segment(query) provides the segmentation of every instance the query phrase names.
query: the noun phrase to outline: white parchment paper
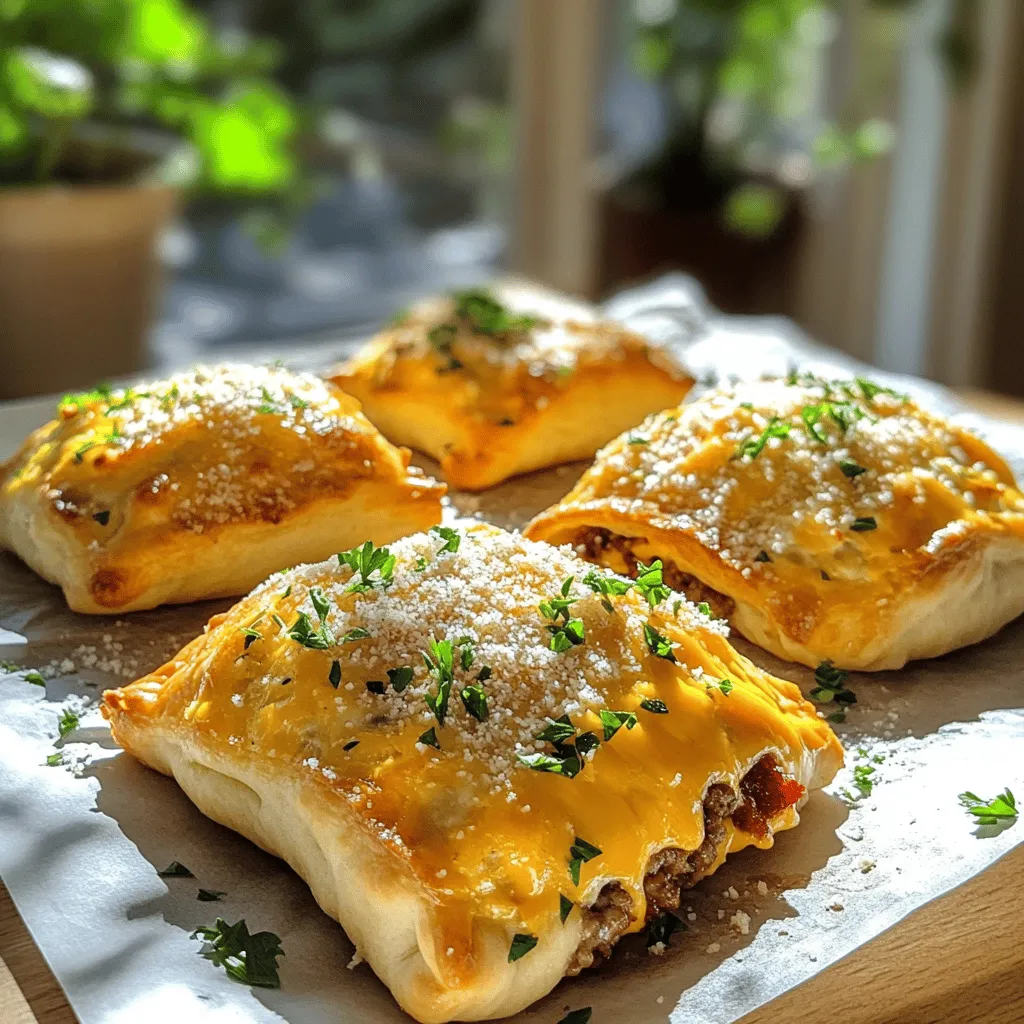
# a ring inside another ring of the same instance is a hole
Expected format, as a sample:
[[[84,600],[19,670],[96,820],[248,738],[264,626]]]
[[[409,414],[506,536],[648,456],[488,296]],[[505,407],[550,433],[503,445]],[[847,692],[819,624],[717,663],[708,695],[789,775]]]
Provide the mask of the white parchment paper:
[[[339,926],[320,911],[305,886],[285,865],[200,814],[173,783],[117,751],[94,705],[100,690],[159,666],[228,601],[102,619],[69,613],[58,592],[9,555],[0,554],[0,658],[43,670],[46,688],[24,681],[22,673],[0,673],[0,875],[83,1024],[156,1022],[396,1022],[406,1019],[366,964],[352,964],[354,950]],[[1008,786],[1024,798],[1024,620],[984,644],[894,673],[850,675],[859,701],[838,728],[849,763],[829,791],[812,796],[798,829],[781,835],[772,851],[744,851],[683,899],[686,928],[663,957],[648,956],[641,937],[624,939],[609,964],[569,980],[515,1021],[554,1024],[569,1009],[592,1005],[594,1022],[717,1024],[733,1020],[822,969],[922,904],[977,873],[1024,838],[1024,827],[976,829],[956,801],[962,789],[990,796]],[[689,280],[672,276],[612,301],[608,312],[679,348],[700,378],[784,373],[792,365],[830,375],[857,366],[812,344],[784,321],[725,318],[709,313]],[[248,989],[199,956],[191,931],[219,916],[278,933],[284,947],[280,990]],[[517,526],[569,490],[582,465],[527,476],[479,496],[453,495],[452,515],[476,515],[507,527]],[[895,378],[897,386],[981,431],[1024,476],[1024,429],[960,413],[951,395],[932,385]],[[51,414],[52,401],[0,405],[0,459]],[[736,638],[737,646],[761,666],[811,688],[810,671],[781,662]],[[58,720],[67,707],[81,713],[80,728],[58,741]],[[856,765],[874,768],[872,793],[864,796],[851,781]],[[335,354],[318,349],[286,361],[316,368]],[[160,879],[156,872],[176,859],[197,877]],[[228,893],[218,904],[197,901],[199,886]],[[46,757],[60,751],[66,764],[47,767]]]

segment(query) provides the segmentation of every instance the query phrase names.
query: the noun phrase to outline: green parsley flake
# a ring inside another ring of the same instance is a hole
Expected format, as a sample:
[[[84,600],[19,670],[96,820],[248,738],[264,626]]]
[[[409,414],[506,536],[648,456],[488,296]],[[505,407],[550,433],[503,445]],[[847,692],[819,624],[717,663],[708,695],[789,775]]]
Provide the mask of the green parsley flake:
[[[635,579],[635,586],[644,596],[652,608],[666,600],[672,591],[663,583],[663,565],[661,560],[654,560],[649,566],[641,562],[637,562],[637,575]]]
[[[674,663],[678,662],[673,652],[673,644],[663,635],[648,623],[643,626],[645,640],[651,654]]]
[[[428,706],[437,719],[438,725],[443,726],[447,715],[449,699],[454,678],[453,648],[451,642],[445,640],[439,641],[431,640],[429,654],[423,653],[423,658],[429,673],[437,679],[437,690],[435,694],[426,693],[424,698]]]
[[[195,878],[194,874],[185,866],[181,863],[175,860],[170,863],[166,868],[158,872],[158,876],[162,878],[179,877]]]
[[[536,739],[557,744],[561,744],[573,738],[577,731],[571,723],[568,715],[564,715],[555,720],[547,719],[547,724],[543,730],[536,735]]]
[[[727,678],[710,681],[705,684],[706,691],[710,692],[713,688],[719,691],[724,695],[728,696],[735,687],[735,684]]]
[[[560,902],[559,914],[561,923],[564,924],[575,905],[574,901],[567,898],[564,894],[560,894],[559,898]]]
[[[401,666],[396,668],[387,670],[387,675],[390,683],[394,691],[400,693],[404,691],[412,681],[414,672],[413,668],[408,666]]]
[[[58,751],[47,756],[45,763],[45,766],[54,767],[63,765],[64,761],[64,754],[62,751]]]
[[[58,721],[58,729],[60,738],[64,738],[73,731],[78,728],[80,720],[79,715],[69,709],[65,709]]]
[[[578,618],[572,618],[569,609],[579,600],[568,597],[575,577],[571,576],[563,581],[560,590],[560,596],[541,602],[538,607],[542,615],[552,621],[546,627],[551,634],[549,646],[552,651],[562,653],[584,642],[585,634],[583,621]]]
[[[855,704],[857,700],[855,693],[847,687],[846,682],[848,675],[847,671],[836,667],[829,659],[818,665],[815,671],[815,679],[817,686],[809,692],[811,699],[819,703],[828,703],[832,702],[843,705]]]
[[[460,691],[460,697],[466,710],[472,717],[481,722],[485,721],[488,715],[487,695],[481,686],[472,685],[466,687]]]
[[[430,532],[437,534],[445,543],[437,551],[438,555],[446,552],[453,553],[458,552],[461,541],[461,535],[457,530],[444,526],[433,526]]]
[[[417,741],[418,743],[438,749],[441,749],[440,744],[437,737],[435,728],[431,727],[420,736]]]
[[[517,961],[536,947],[538,940],[536,936],[528,933],[518,933],[513,937],[508,954],[508,962],[511,963]]]
[[[874,517],[867,516],[865,517],[857,517],[851,525],[850,529],[855,532],[863,532],[875,530],[878,526]]]
[[[1002,793],[987,801],[969,791],[959,794],[959,802],[975,819],[975,824],[982,826],[1001,825],[1012,825],[1020,816],[1013,793],[1007,787]]]
[[[761,435],[748,437],[737,448],[733,458],[741,459],[746,457],[752,460],[760,455],[770,438],[778,438],[782,439],[788,437],[791,430],[791,424],[781,421],[777,416],[773,416],[760,434]]]
[[[339,686],[342,678],[342,674],[340,661],[336,660],[333,660],[329,672],[329,681],[331,686],[336,690]]]
[[[582,583],[601,596],[602,606],[610,613],[614,612],[614,608],[610,600],[611,596],[621,596],[629,591],[635,585],[631,581],[615,575],[600,573],[591,569],[583,579]]]
[[[108,525],[110,517],[110,510],[102,510],[92,515],[92,519],[102,526]]]
[[[839,467],[843,474],[849,479],[853,479],[867,471],[866,468],[860,465],[853,459],[846,458],[839,461]]]
[[[337,554],[339,565],[348,565],[359,578],[350,583],[346,592],[365,592],[375,587],[386,589],[392,585],[395,558],[387,547],[375,548],[371,541],[367,541],[361,546]]]
[[[243,650],[248,650],[252,643],[263,638],[261,633],[257,630],[251,627],[239,627],[241,632],[244,637]]]
[[[698,612],[708,618],[712,618],[712,611],[710,605],[706,602],[699,602],[696,606]]]
[[[583,862],[588,862],[600,855],[604,851],[576,835],[569,851],[569,873],[574,884],[578,886],[580,878],[580,868]]]
[[[197,900],[203,902],[215,902],[219,900],[228,893],[224,891],[199,888],[197,896]]]
[[[639,706],[648,712],[661,715],[669,713],[669,709],[665,703],[659,699],[653,698],[642,700]]]
[[[583,1007],[569,1012],[556,1024],[590,1024],[592,1013],[592,1007]]]
[[[204,945],[200,954],[215,964],[223,966],[230,977],[239,982],[253,986],[272,988],[280,988],[280,981],[277,965],[277,957],[284,955],[278,935],[268,932],[250,933],[243,919],[232,925],[219,918],[213,926],[201,926],[192,933],[192,939],[203,939]]]
[[[455,316],[468,325],[474,332],[493,336],[512,333],[523,333],[535,327],[539,322],[537,317],[525,314],[512,313],[487,289],[477,288],[454,293]]]
[[[562,775],[569,778],[574,778],[582,770],[583,764],[574,747],[568,747],[553,754],[541,753],[517,754],[517,760],[524,766],[536,771]]]
[[[633,729],[637,724],[637,717],[634,712],[616,711],[604,709],[598,713],[604,730],[604,741],[608,742],[624,726],[628,731]]]

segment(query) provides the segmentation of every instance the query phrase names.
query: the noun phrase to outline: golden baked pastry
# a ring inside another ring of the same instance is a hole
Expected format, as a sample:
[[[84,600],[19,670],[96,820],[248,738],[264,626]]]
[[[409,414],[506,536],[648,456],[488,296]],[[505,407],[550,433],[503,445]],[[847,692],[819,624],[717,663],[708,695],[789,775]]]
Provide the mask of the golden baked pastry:
[[[1024,611],[1024,501],[1005,462],[976,436],[919,408],[913,401],[861,378],[832,382],[805,375],[742,384],[709,394],[693,404],[655,415],[633,433],[609,444],[565,499],[536,518],[527,529],[528,537],[569,544],[597,563],[631,575],[638,560],[662,559],[670,584],[710,604],[745,636],[778,656],[813,666],[827,659],[846,669],[890,669],[982,640]]]
[[[284,859],[308,882],[320,906],[337,920],[404,1009],[419,1021],[480,1020],[512,1014],[548,992],[564,974],[576,973],[659,912],[677,908],[681,891],[715,870],[730,851],[772,845],[774,832],[796,826],[806,791],[829,783],[843,758],[837,739],[793,685],[762,673],[728,644],[725,628],[662,586],[654,572],[637,584],[599,573],[570,553],[483,525],[460,531],[444,527],[405,538],[386,551],[367,546],[322,564],[299,567],[265,582],[153,674],[104,695],[104,712],[120,745],[148,765],[175,778],[201,811]]]
[[[41,576],[62,587],[70,608],[81,613],[119,612],[244,593],[272,572],[302,561],[319,560],[368,536],[380,544],[439,522],[445,487],[409,468],[409,453],[390,445],[359,411],[358,403],[332,384],[277,368],[234,366],[197,370],[136,388],[66,396],[59,404],[56,418],[32,434],[15,457],[0,469],[0,546],[13,551]]]
[[[553,322],[542,317],[508,310],[486,291],[473,291],[425,304],[401,318],[334,373],[333,381],[361,400],[366,415],[391,441],[419,450],[438,460],[447,482],[460,489],[482,490],[517,474],[592,457],[599,447],[655,410],[679,403],[693,383],[666,351],[613,323]]]

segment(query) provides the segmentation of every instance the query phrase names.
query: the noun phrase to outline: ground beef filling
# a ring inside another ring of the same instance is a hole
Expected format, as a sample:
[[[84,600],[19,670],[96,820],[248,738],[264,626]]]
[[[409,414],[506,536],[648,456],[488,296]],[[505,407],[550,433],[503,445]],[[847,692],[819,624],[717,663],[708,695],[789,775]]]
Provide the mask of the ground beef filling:
[[[708,788],[704,801],[704,841],[693,852],[671,847],[658,852],[649,861],[644,882],[648,920],[667,910],[678,910],[682,892],[693,887],[711,866],[726,838],[725,820],[731,816],[735,827],[760,837],[767,834],[768,822],[801,797],[804,788],[794,780],[787,778],[772,755],[764,755],[741,780],[739,796],[726,784],[714,784]],[[619,882],[611,882],[604,886],[592,907],[582,909],[583,929],[580,942],[566,973],[574,976],[598,960],[610,956],[612,948],[628,927],[632,918],[632,899]]]
[[[711,588],[692,575],[683,571],[670,561],[663,560],[663,578],[666,585],[677,592],[682,593],[693,603],[707,602],[716,618],[729,618],[733,612],[735,605],[731,598]],[[614,534],[604,529],[590,528],[580,534],[576,542],[589,560],[602,562],[602,554],[610,550],[620,553],[626,565],[626,574],[633,578],[637,575],[637,564],[640,559],[632,552],[637,539]]]

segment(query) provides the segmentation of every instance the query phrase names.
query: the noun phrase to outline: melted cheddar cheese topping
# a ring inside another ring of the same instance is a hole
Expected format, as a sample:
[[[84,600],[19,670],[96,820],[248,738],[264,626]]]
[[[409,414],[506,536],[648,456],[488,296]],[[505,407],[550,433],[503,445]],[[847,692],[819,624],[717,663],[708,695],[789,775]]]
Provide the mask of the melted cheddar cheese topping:
[[[341,495],[357,481],[382,473],[404,477],[409,459],[383,443],[376,429],[360,414],[358,402],[327,381],[275,367],[225,366],[211,369],[204,367],[135,389],[106,390],[67,396],[59,403],[56,418],[34,433],[0,476],[0,496],[13,497],[25,490],[41,491],[52,514],[63,520],[85,543],[103,547],[127,525],[135,532],[169,528],[199,533],[237,522],[276,522],[305,503],[325,494]]]
[[[463,296],[424,303],[374,339],[331,378],[362,401],[368,416],[391,439],[437,457],[449,481],[474,490],[493,485],[509,475],[590,456],[611,437],[656,409],[679,403],[693,382],[665,349],[614,323],[557,321],[507,310],[487,293],[467,293]],[[475,297],[498,321],[459,312],[465,306],[475,308],[465,296]],[[595,404],[604,401],[600,416],[594,416]]]
[[[636,589],[608,599],[612,610],[581,579],[592,568],[568,552],[480,524],[459,532],[458,550],[438,531],[404,538],[389,549],[396,558],[389,586],[372,574],[366,589],[352,589],[362,577],[334,561],[297,568],[269,579],[154,675],[106,696],[108,714],[180,729],[183,743],[205,746],[305,777],[325,798],[343,801],[432,895],[447,955],[441,968],[455,980],[472,965],[473,925],[481,916],[536,935],[558,918],[560,894],[586,907],[607,880],[620,880],[634,901],[633,931],[644,925],[644,870],[650,855],[667,846],[696,850],[703,838],[702,798],[710,782],[725,780],[736,789],[741,775],[766,751],[773,751],[783,769],[794,775],[810,750],[826,754],[833,771],[842,759],[837,740],[795,686],[762,673],[729,645],[726,628],[674,594],[653,609]],[[578,734],[593,732],[599,741],[574,777],[535,770],[521,760],[556,749],[537,734],[565,714]],[[568,614],[582,624],[584,639],[562,651],[552,650],[551,622],[537,606],[560,596],[572,601]],[[439,690],[439,673],[428,668],[432,640],[452,643],[454,681],[443,726],[427,703]],[[331,646],[320,650],[293,639],[302,612],[314,630],[326,622]],[[582,865],[578,887],[569,876],[570,848],[578,836],[602,853]],[[611,710],[637,716],[606,740],[600,712]],[[672,647],[671,659],[651,654],[644,626],[653,627]],[[486,713],[471,715],[461,696],[468,686],[486,693]],[[772,835],[748,836],[731,827],[730,848],[772,844]],[[794,807],[771,825],[781,829],[796,823]],[[388,672],[412,670],[399,691]],[[667,714],[643,709],[644,700],[663,701]]]
[[[879,621],[892,614],[910,587],[934,588],[973,544],[1001,538],[1024,539],[1024,500],[1006,463],[977,436],[918,407],[908,398],[862,380],[830,382],[804,375],[746,383],[708,394],[696,402],[652,416],[632,433],[607,445],[563,502],[539,516],[526,530],[529,536],[558,543],[581,543],[590,526],[632,539],[629,553],[638,558],[661,557],[729,597],[766,609],[785,634],[802,643],[835,627],[829,642],[840,648],[853,621],[866,637],[879,633]],[[621,554],[611,550],[599,560],[618,569]]]

